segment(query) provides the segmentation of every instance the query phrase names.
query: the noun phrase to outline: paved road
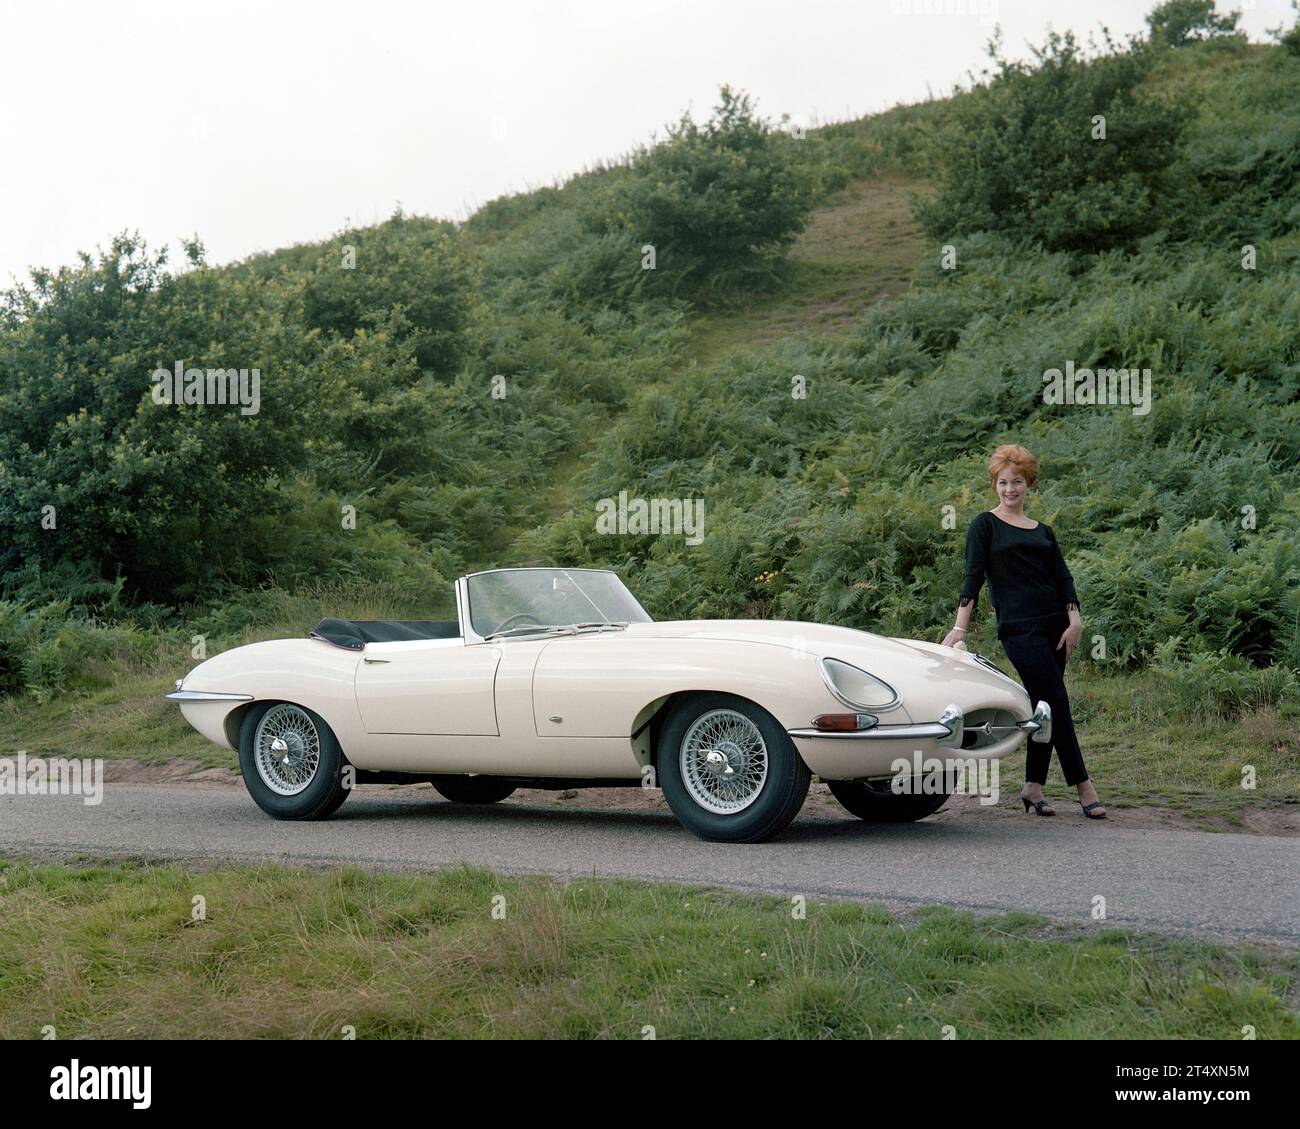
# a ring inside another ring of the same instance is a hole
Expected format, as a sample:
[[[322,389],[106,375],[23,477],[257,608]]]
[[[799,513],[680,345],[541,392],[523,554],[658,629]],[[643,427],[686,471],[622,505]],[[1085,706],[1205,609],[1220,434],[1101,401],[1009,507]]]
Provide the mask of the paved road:
[[[1104,896],[1109,925],[1204,937],[1253,939],[1300,946],[1300,839],[1079,825],[1045,820],[960,820],[895,826],[801,818],[775,843],[742,846],[703,843],[661,813],[558,809],[510,803],[489,808],[456,807],[423,790],[362,787],[330,822],[278,823],[261,814],[242,790],[204,784],[109,784],[100,806],[84,806],[80,797],[0,797],[0,855],[54,860],[81,856],[181,860],[279,861],[307,865],[351,863],[373,868],[428,869],[465,862],[510,873],[543,873],[564,878],[592,875],[703,883],[781,895],[835,896],[882,902],[897,908],[936,903],[988,913],[1018,909],[1091,926],[1093,897]]]

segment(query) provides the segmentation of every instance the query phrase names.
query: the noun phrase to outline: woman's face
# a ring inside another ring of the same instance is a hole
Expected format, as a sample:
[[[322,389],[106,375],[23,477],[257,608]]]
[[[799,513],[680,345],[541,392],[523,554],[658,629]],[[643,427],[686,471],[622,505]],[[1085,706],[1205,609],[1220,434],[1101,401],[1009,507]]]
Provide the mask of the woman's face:
[[[999,472],[995,485],[995,489],[1003,506],[1010,511],[1021,507],[1028,485],[1022,474],[1010,469]]]

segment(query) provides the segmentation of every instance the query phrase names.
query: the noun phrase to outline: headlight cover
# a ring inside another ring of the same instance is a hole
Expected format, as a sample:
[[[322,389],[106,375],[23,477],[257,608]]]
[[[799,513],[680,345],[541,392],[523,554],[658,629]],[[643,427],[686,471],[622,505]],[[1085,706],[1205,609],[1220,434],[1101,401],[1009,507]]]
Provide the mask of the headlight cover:
[[[887,710],[897,705],[901,699],[896,690],[886,682],[851,664],[834,658],[820,658],[818,662],[818,667],[829,690],[841,703],[853,709]]]

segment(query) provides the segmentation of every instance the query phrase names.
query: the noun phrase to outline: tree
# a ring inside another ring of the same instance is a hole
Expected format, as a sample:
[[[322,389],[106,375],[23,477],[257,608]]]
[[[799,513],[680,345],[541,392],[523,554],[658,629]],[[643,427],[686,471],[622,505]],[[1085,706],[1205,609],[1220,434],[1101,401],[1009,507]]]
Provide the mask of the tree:
[[[0,548],[0,576],[30,565],[50,573],[73,562],[107,579],[125,575],[130,591],[161,600],[195,595],[205,580],[222,575],[256,577],[259,549],[247,533],[250,518],[272,516],[283,510],[273,483],[302,462],[312,390],[299,332],[287,331],[281,316],[285,295],[272,283],[251,285],[203,266],[176,276],[166,269],[166,252],[151,253],[140,238],[123,235],[97,257],[82,254],[79,266],[35,273],[31,283],[3,295],[0,331],[0,522],[8,532]],[[231,370],[259,370],[259,410],[245,413],[247,405],[164,403],[155,398],[154,373],[176,365]]]

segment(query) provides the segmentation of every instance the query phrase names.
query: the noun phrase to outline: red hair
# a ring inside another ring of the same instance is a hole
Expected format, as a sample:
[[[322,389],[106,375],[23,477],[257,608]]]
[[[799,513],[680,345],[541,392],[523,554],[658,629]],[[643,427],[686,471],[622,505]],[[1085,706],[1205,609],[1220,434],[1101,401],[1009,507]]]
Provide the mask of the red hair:
[[[989,460],[988,468],[991,484],[996,487],[997,478],[1005,470],[1009,469],[1023,476],[1028,486],[1033,486],[1039,474],[1040,468],[1039,462],[1025,447],[1014,444],[1008,444],[998,447]]]

